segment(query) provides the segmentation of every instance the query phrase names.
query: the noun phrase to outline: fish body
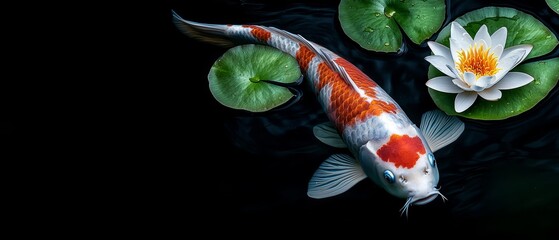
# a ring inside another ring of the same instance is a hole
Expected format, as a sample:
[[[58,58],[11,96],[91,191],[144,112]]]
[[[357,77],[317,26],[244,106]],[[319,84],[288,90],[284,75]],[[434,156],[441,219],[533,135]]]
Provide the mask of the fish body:
[[[308,184],[308,196],[315,198],[322,198],[334,196],[344,192],[367,177],[396,197],[407,199],[403,209],[407,212],[408,206],[428,203],[439,195],[444,198],[437,187],[439,179],[438,170],[433,152],[449,144],[458,138],[464,129],[463,123],[456,118],[448,116],[438,110],[428,112],[423,115],[421,125],[426,128],[419,129],[407,116],[397,102],[374,81],[353,64],[329,50],[298,35],[272,27],[256,25],[233,25],[201,23],[185,20],[173,11],[175,24],[185,34],[197,39],[225,46],[244,43],[264,44],[278,49],[293,56],[298,62],[305,77],[310,83],[330,122],[318,125],[313,130],[318,139],[329,145],[337,147],[347,147],[351,154],[334,154],[324,161],[316,171]]]

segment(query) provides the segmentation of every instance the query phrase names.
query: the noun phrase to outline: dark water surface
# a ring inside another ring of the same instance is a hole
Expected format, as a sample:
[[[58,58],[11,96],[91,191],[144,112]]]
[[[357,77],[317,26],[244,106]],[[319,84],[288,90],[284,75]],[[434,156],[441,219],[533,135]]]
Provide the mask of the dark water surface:
[[[323,160],[340,150],[323,145],[312,135],[312,127],[327,120],[317,101],[304,85],[305,94],[300,101],[286,109],[260,114],[232,110],[217,103],[208,89],[207,75],[212,65],[227,49],[191,40],[172,26],[170,9],[167,28],[171,37],[168,48],[177,60],[173,64],[174,81],[186,84],[186,89],[172,89],[180,103],[173,103],[172,114],[162,115],[173,119],[169,123],[182,124],[175,135],[184,143],[184,157],[177,157],[176,161],[187,162],[183,171],[187,178],[183,184],[175,182],[176,191],[188,194],[188,200],[196,202],[182,207],[188,209],[201,209],[205,214],[196,219],[206,218],[212,224],[240,225],[239,231],[250,230],[251,226],[266,226],[280,230],[286,227],[313,224],[332,226],[339,224],[350,225],[373,232],[392,227],[416,231],[430,231],[455,230],[459,232],[530,233],[538,236],[559,232],[559,102],[559,95],[557,87],[534,108],[518,116],[498,121],[483,121],[462,119],[466,125],[465,131],[457,141],[435,153],[439,166],[441,192],[449,199],[445,203],[439,198],[427,205],[411,207],[407,218],[399,214],[405,200],[393,197],[369,180],[362,181],[345,193],[326,199],[311,199],[306,194],[308,181]],[[342,32],[337,17],[338,1],[289,1],[277,2],[248,1],[201,1],[194,5],[187,1],[173,1],[171,5],[183,18],[201,22],[227,24],[256,24],[272,26],[298,34],[331,50],[356,65],[388,92],[399,104],[416,125],[424,111],[436,108],[426,89],[428,63],[423,58],[431,53],[426,44],[416,45],[406,39],[406,50],[400,55],[375,53],[362,49]],[[557,34],[559,30],[559,17],[546,6],[544,1],[447,1],[447,16],[444,25],[467,12],[486,6],[509,6],[532,14]],[[557,47],[552,54],[543,58],[559,56]],[[187,143],[192,139],[197,143]]]

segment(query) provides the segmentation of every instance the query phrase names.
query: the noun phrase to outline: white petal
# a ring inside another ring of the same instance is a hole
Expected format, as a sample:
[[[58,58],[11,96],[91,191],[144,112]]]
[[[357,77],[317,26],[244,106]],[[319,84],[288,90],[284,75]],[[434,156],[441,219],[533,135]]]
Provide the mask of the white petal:
[[[505,90],[516,88],[523,86],[533,81],[534,79],[533,77],[525,73],[519,72],[510,72],[504,76],[500,81],[496,83],[493,87],[498,89]]]
[[[453,73],[454,73],[454,75],[458,77],[459,75],[460,77],[460,75],[456,69],[455,68],[455,67],[449,65],[445,66]]]
[[[523,61],[532,49],[532,45],[524,44],[525,45],[520,45],[505,49],[504,50],[502,55],[497,65],[497,66],[500,69],[496,76],[498,82],[502,77],[519,64]]]
[[[426,84],[428,87],[441,92],[450,93],[459,93],[464,91],[452,82],[452,78],[445,76],[439,76],[441,77],[436,77],[431,79],[426,82]]]
[[[461,40],[453,38],[451,38],[449,39],[450,43],[450,50],[453,57],[454,62],[457,62],[458,58],[458,54],[456,53],[467,50],[471,48],[472,44],[470,44],[466,41]]]
[[[460,79],[453,79],[452,82],[457,86],[466,91],[472,91],[472,89],[465,83]]]
[[[450,59],[448,59],[442,56],[434,55],[429,56],[425,57],[425,60],[432,64],[432,65],[440,71],[449,76],[454,78],[456,77],[454,73],[446,66],[449,65],[453,65],[453,64]]]
[[[491,45],[491,37],[488,32],[487,26],[483,24],[477,32],[474,38],[474,43],[479,43],[483,41],[485,44],[485,46],[489,48]]]
[[[493,76],[484,76],[482,77],[481,77],[475,81],[475,86],[479,87],[482,90],[491,87],[493,81],[492,80],[496,78]]]
[[[488,43],[483,39],[481,39],[477,41],[476,44],[478,45],[476,45],[477,47],[482,46],[486,47],[484,48],[489,48],[489,43]]]
[[[501,98],[502,96],[502,94],[500,90],[494,87],[493,88],[489,88],[484,90],[485,91],[478,92],[479,95],[486,100],[493,101],[495,101]]]
[[[469,34],[460,24],[456,22],[452,22],[451,25],[451,33],[450,38],[456,39],[457,40],[467,46],[472,45],[473,41],[473,40]]]
[[[523,61],[526,57],[531,51],[533,47],[532,45],[528,44],[520,44],[522,45],[518,45],[504,49],[503,54],[502,52],[501,58],[506,58],[510,56],[508,55],[517,55],[522,53],[522,57],[519,61]],[[521,50],[521,49],[526,51],[518,51]]]
[[[458,54],[458,53],[462,51],[457,40],[451,38],[449,39],[450,43],[450,49],[453,62],[453,63],[457,63],[459,61]]]
[[[472,106],[476,99],[478,94],[475,92],[464,92],[457,94],[457,95],[455,99],[455,111],[459,113],[464,111],[468,109],[471,105]]]
[[[492,47],[491,50],[496,58],[499,59],[500,59],[503,51],[503,45],[499,45]]]
[[[496,68],[500,69],[498,73],[495,76],[497,80],[498,81],[502,79],[507,73],[517,65],[520,63],[519,59],[521,58],[520,54],[508,54],[508,57],[502,58],[498,63]],[[516,51],[524,52],[524,50],[520,49],[519,49]]]
[[[507,28],[505,27],[501,27],[501,28],[494,32],[491,36],[491,43],[492,45],[490,46],[492,49],[499,45],[504,46],[505,46],[507,34]]]
[[[476,78],[475,74],[474,74],[470,72],[465,72],[464,75],[464,79],[465,83],[469,85],[470,87],[475,85]]]
[[[427,43],[434,55],[437,55],[442,56],[448,59],[449,61],[453,59],[452,58],[449,48],[439,43],[432,41],[430,41]]]

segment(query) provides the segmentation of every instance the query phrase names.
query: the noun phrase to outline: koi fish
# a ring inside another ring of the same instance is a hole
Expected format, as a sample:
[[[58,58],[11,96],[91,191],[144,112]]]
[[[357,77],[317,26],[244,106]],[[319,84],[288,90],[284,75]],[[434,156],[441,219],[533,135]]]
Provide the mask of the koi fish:
[[[438,186],[439,174],[434,152],[455,141],[464,130],[464,124],[457,117],[449,116],[438,110],[428,111],[422,115],[420,129],[411,121],[398,104],[375,82],[354,65],[329,50],[298,35],[277,28],[257,25],[232,25],[200,23],[183,19],[173,10],[173,20],[178,29],[188,36],[203,41],[224,46],[245,43],[263,44],[274,47],[295,57],[330,121],[313,127],[313,132],[320,141],[333,147],[348,148],[350,154],[334,154],[322,162],[309,181],[307,195],[317,199],[330,197],[343,193],[362,180],[368,178],[394,196],[407,200],[400,211],[407,214],[409,206],[427,204],[439,196],[445,200]]]

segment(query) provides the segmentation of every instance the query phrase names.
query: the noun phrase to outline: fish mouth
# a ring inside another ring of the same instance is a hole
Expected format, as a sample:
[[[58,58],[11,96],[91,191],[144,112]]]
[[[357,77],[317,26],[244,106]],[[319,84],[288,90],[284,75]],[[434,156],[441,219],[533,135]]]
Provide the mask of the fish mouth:
[[[401,207],[401,211],[402,215],[405,211],[407,217],[409,207],[413,205],[423,205],[428,203],[432,201],[438,197],[436,196],[441,196],[443,200],[447,200],[445,196],[440,193],[438,189],[433,190],[435,191],[430,192],[426,195],[421,197],[417,197],[417,195],[413,195],[409,196],[406,202],[402,208]]]
[[[423,205],[428,203],[434,200],[439,195],[438,192],[433,192],[428,195],[424,197],[415,199],[412,200],[411,204],[416,205]]]

